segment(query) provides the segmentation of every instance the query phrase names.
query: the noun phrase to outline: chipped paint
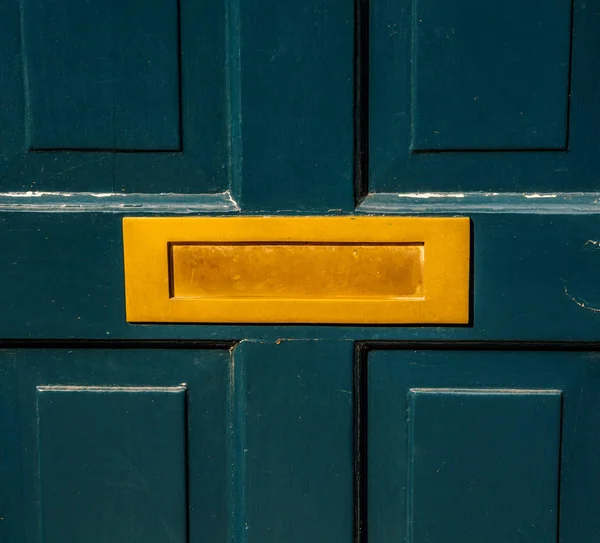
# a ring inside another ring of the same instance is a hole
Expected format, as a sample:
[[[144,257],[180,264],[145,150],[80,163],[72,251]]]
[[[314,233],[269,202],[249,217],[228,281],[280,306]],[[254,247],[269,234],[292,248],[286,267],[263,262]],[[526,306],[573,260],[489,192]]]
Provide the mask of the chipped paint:
[[[398,193],[397,196],[401,198],[414,198],[418,199],[441,198],[464,198],[466,194],[460,193],[434,193],[428,192],[426,193]]]
[[[192,194],[186,195],[170,193],[149,194],[145,193],[132,193],[128,194],[108,192],[58,192],[25,191],[0,193],[0,211],[43,212],[104,212],[125,211],[129,213],[158,212],[176,213],[180,214],[210,212],[232,212],[239,211],[239,207],[229,191],[212,194]]]
[[[22,192],[12,192],[0,193],[0,197],[13,198],[38,198],[46,196],[59,197],[69,197],[73,196],[73,193],[63,192],[53,192],[31,191],[26,191]]]
[[[596,308],[591,306],[587,300],[580,298],[575,297],[570,294],[569,293],[567,288],[565,284],[564,289],[564,294],[578,306],[591,312],[600,313],[600,308]]]
[[[356,209],[358,214],[378,214],[382,213],[411,215],[416,213],[453,214],[467,215],[475,213],[546,214],[598,214],[600,210],[600,193],[593,192],[569,193],[536,193],[494,192],[436,193],[371,193],[360,202]]]

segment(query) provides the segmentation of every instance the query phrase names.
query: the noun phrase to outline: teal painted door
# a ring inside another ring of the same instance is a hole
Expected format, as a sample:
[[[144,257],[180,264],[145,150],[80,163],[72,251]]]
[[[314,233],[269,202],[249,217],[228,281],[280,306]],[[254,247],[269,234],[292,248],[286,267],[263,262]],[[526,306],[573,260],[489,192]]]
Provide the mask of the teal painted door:
[[[600,375],[597,368],[600,345],[600,201],[598,149],[600,145],[600,1],[476,2],[469,0],[306,0],[278,2],[251,0],[0,1],[0,542],[59,543],[342,542],[369,543],[594,542],[600,537]],[[127,324],[125,317],[121,219],[126,216],[237,215],[464,215],[472,221],[471,320],[466,326],[356,326]]]

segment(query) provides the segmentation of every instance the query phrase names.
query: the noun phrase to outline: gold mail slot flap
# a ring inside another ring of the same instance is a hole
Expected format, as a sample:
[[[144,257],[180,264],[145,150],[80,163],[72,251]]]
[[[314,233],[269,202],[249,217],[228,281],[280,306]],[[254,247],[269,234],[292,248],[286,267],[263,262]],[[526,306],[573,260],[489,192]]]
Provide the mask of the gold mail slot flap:
[[[137,217],[123,219],[124,255],[127,320],[131,322],[156,323],[300,323],[379,324],[464,324],[469,322],[470,222],[467,218],[347,217],[292,217],[160,218]]]

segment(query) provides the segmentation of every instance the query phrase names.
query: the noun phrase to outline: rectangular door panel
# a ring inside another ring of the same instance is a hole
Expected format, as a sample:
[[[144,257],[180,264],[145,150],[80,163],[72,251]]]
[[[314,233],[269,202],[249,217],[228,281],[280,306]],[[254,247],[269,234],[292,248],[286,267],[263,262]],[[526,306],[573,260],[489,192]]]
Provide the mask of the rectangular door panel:
[[[596,150],[599,143],[596,127],[600,118],[597,77],[590,71],[598,62],[599,54],[595,39],[600,30],[596,2],[561,0],[553,2],[462,2],[434,0],[374,0],[360,16],[369,29],[368,46],[365,39],[363,50],[364,81],[368,78],[369,102],[362,114],[369,127],[369,164],[368,187],[362,187],[363,193],[466,192],[575,192],[596,190],[600,162]]]
[[[140,540],[159,543],[166,540],[183,543],[187,540],[186,451],[186,387],[129,387],[41,386],[36,389],[39,421],[39,437],[38,446],[43,540],[49,543],[71,541],[110,541],[116,543]]]
[[[178,47],[179,31],[178,0],[162,0],[152,3],[151,10],[143,0],[120,2],[116,0],[83,2],[75,0],[62,0],[60,4],[27,0],[23,4],[24,51],[29,111],[29,144],[31,149],[42,150],[72,149],[95,150],[180,150],[179,111],[180,107]]]
[[[564,149],[566,145],[571,30],[570,25],[571,0],[561,0],[550,3],[524,2],[513,0],[500,2],[413,0],[414,15],[412,64],[413,112],[413,150],[487,150]]]
[[[443,541],[450,533],[456,541],[531,541],[552,543],[556,541],[561,416],[561,395],[559,391],[548,391],[465,389],[411,389],[408,394],[409,444],[408,528],[410,541]]]
[[[600,439],[594,429],[598,425],[600,381],[596,353],[554,352],[515,352],[466,350],[436,351],[383,350],[371,352],[359,362],[366,384],[361,387],[366,408],[359,423],[366,438],[366,495],[361,498],[370,543],[405,541],[412,543],[441,541],[482,542],[528,541],[574,543],[595,538],[600,531],[597,482],[600,472],[593,452],[600,446]]]
[[[0,73],[2,81],[0,92],[0,192],[18,191],[116,194],[129,193],[163,193],[200,194],[226,191],[229,185],[227,162],[229,111],[227,83],[227,46],[228,25],[225,2],[195,2],[191,0],[159,0],[150,6],[140,1],[42,2],[7,0],[3,5],[0,21]]]
[[[0,496],[0,505],[4,518],[0,526],[7,541],[117,543],[141,540],[152,542],[224,541],[228,538],[231,502],[230,479],[231,438],[230,377],[231,356],[227,344],[210,348],[136,348],[0,349],[0,366],[9,378],[0,383],[1,429],[11,433],[10,421],[17,421],[18,438],[12,433],[2,436],[7,443],[0,446],[0,458],[14,469],[12,473],[3,475],[2,485],[12,490]],[[16,441],[20,448],[9,446]]]

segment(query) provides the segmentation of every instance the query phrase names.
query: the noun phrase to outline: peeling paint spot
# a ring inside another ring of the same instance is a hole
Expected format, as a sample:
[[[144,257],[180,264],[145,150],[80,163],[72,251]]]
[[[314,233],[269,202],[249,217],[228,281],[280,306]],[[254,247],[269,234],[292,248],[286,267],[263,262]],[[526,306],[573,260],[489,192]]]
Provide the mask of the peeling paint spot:
[[[556,198],[558,194],[543,194],[536,193],[532,194],[524,194],[524,197],[528,199],[539,198]]]
[[[582,298],[578,298],[573,296],[569,294],[569,293],[567,288],[565,284],[564,289],[565,295],[570,299],[577,305],[582,308],[595,313],[600,313],[600,308],[591,307],[588,302]]]
[[[404,198],[415,198],[419,199],[438,198],[464,198],[466,194],[462,193],[400,193],[396,196]]]
[[[55,196],[66,197],[73,196],[73,193],[61,192],[54,192],[32,191],[26,191],[24,192],[13,192],[1,193],[0,196],[4,197],[13,198],[28,198],[48,196]]]
[[[600,249],[600,242],[598,241],[592,240],[590,239],[584,244],[584,248],[585,247],[591,246],[591,249]]]
[[[237,203],[233,197],[230,190],[225,190],[222,194],[227,201],[233,206],[235,210],[240,210],[240,209]]]
[[[229,191],[211,194],[190,194],[160,193],[152,194],[146,193],[72,192],[24,191],[22,192],[8,192],[0,193],[0,211],[13,210],[39,212],[78,212],[82,211],[105,212],[123,211],[136,212],[159,211],[178,213],[211,212],[217,211],[222,212],[239,211],[239,207]]]

